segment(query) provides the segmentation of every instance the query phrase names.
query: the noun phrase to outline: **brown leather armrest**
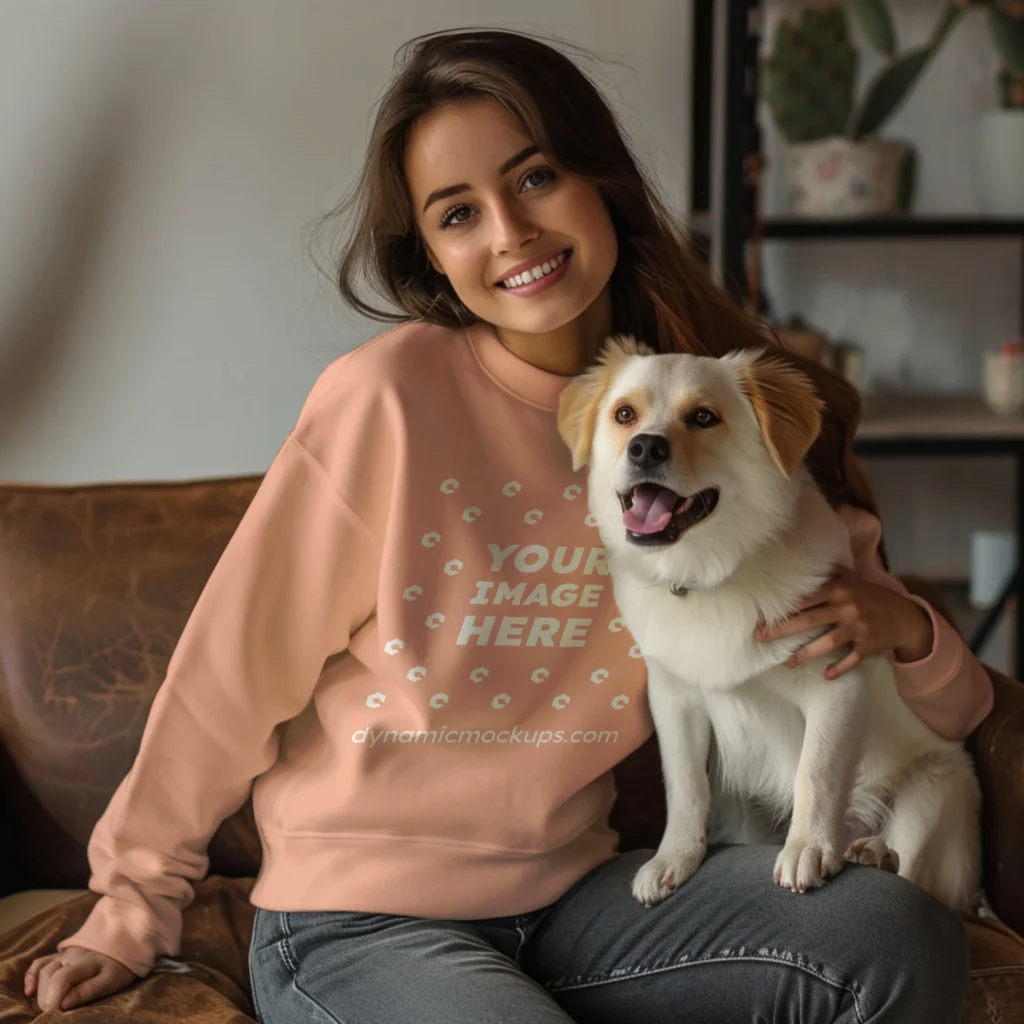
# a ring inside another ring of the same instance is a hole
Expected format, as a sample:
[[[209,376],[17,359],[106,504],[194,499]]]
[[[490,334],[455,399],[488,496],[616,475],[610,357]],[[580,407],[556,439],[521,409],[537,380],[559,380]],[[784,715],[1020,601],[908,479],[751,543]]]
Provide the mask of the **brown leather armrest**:
[[[986,666],[994,685],[995,701],[993,710],[969,738],[967,744],[975,762],[983,794],[983,845],[986,893],[997,914],[1019,933],[1024,933],[1024,684],[1017,682]]]

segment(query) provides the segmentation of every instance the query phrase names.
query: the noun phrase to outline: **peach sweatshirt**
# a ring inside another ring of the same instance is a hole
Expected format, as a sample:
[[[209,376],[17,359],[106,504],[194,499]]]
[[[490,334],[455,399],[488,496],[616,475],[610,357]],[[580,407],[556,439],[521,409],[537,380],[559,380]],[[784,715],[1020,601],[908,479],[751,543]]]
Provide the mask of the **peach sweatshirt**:
[[[611,768],[652,735],[643,663],[615,607],[603,547],[585,506],[585,473],[573,473],[554,415],[565,380],[511,355],[488,327],[459,332],[413,322],[392,330],[334,361],[319,378],[190,615],[152,707],[135,762],[94,830],[89,846],[91,888],[102,896],[82,929],[62,942],[104,952],[144,977],[158,956],[178,954],[182,912],[209,866],[205,847],[219,823],[252,794],[264,855],[251,900],[261,908],[296,911],[349,910],[464,919],[522,913],[550,902],[618,848],[607,818],[616,795]],[[949,737],[962,737],[986,714],[992,700],[988,678],[951,627],[929,610],[935,629],[934,651],[920,663],[896,666],[899,691],[922,720]],[[898,590],[877,559],[880,524],[867,513],[844,509],[862,573]]]

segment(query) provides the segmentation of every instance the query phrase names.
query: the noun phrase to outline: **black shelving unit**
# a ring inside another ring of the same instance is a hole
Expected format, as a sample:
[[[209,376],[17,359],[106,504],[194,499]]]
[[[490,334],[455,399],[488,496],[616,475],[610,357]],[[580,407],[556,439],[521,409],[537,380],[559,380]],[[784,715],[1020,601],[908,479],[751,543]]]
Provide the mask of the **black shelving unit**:
[[[969,216],[922,216],[909,215],[866,219],[823,219],[773,217],[764,219],[762,226],[762,237],[768,239],[857,239],[978,238],[1024,238],[1024,219],[992,218]]]
[[[691,231],[701,237],[717,279],[739,301],[761,301],[751,284],[750,246],[765,241],[896,241],[1007,238],[1024,241],[1024,220],[969,216],[904,215],[870,219],[764,218],[758,217],[761,156],[756,93],[760,45],[761,0],[694,0],[695,87],[693,91],[691,209],[708,212],[693,215]],[[864,457],[900,457],[930,455],[1008,454],[1015,458],[1017,477],[1017,531],[1020,550],[1024,553],[1024,438],[936,436],[902,436],[896,433],[857,440],[855,450]],[[978,651],[1012,597],[1016,599],[1015,665],[1017,677],[1024,680],[1024,560],[1016,568],[1002,595],[970,642]],[[1019,320],[1024,335],[1024,258],[1022,254]]]

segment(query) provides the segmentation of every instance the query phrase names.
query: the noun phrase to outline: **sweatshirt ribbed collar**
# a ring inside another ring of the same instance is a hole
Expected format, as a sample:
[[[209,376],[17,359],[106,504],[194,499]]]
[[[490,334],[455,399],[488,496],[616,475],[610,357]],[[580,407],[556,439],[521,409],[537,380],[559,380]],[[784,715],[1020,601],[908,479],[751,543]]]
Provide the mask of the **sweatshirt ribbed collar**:
[[[485,372],[506,389],[526,401],[545,409],[557,411],[560,394],[572,379],[538,368],[515,355],[502,344],[493,327],[488,324],[478,324],[466,330],[466,334],[475,356]]]

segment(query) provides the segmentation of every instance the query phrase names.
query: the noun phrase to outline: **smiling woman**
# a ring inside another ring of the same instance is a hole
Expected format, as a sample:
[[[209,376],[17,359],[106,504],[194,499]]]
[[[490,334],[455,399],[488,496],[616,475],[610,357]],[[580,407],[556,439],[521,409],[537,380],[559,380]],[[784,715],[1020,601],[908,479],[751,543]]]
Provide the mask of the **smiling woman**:
[[[602,336],[611,330],[611,307],[606,290],[617,260],[617,240],[611,219],[597,187],[586,179],[569,173],[535,145],[515,118],[492,100],[475,100],[439,107],[420,119],[410,133],[404,167],[418,226],[433,270],[444,277],[475,317],[497,326],[499,337],[513,352],[547,354],[544,364],[553,369],[569,354],[578,355],[583,336],[598,333],[587,329],[591,319]],[[563,339],[568,324],[578,341],[567,354]]]
[[[522,33],[466,29],[413,39],[400,51],[397,74],[379,106],[362,171],[347,197],[317,225],[318,233],[341,224],[346,232],[337,271],[338,290],[349,307],[376,320],[403,322],[413,318],[452,328],[489,324],[510,352],[550,372],[569,377],[591,364],[608,334],[633,335],[657,351],[719,356],[735,350],[776,344],[766,326],[737,307],[714,283],[690,246],[685,230],[667,209],[629,149],[612,110],[587,76],[560,50]],[[813,380],[827,407],[822,431],[808,458],[813,474],[828,498],[875,512],[874,495],[850,445],[861,412],[858,394],[845,380],[819,364],[786,355]]]
[[[610,333],[632,333],[657,351],[716,355],[773,344],[767,332],[715,287],[638,168],[603,96],[565,55],[535,38],[510,32],[470,29],[412,41],[377,109],[363,173],[341,214],[354,214],[337,273],[341,295],[356,311],[399,325],[334,360],[321,374],[197,603],[163,681],[136,760],[89,843],[97,905],[82,928],[29,968],[25,991],[45,1009],[69,1009],[113,992],[180,949],[182,918],[218,823],[252,791],[265,856],[251,898],[257,909],[250,959],[253,992],[262,1024],[299,1020],[503,1024],[553,1024],[589,1020],[724,1022],[763,1019],[816,1022],[955,1021],[966,980],[962,928],[942,907],[891,876],[854,869],[813,902],[781,898],[759,850],[709,856],[687,885],[658,907],[644,908],[630,893],[639,857],[620,854],[611,821],[617,766],[652,737],[644,655],[617,607],[579,460],[558,437],[559,402],[573,376],[594,365]],[[876,567],[879,529],[867,487],[848,454],[858,397],[840,378],[812,366],[829,421],[812,462],[830,499],[857,513],[865,564]],[[909,671],[907,701],[920,716],[959,736],[984,712],[988,696],[957,636],[934,621],[935,651]],[[667,514],[697,538],[705,503],[669,507],[665,492],[632,495],[637,536],[653,536]],[[683,412],[680,428],[711,442],[728,431],[728,412],[702,400]],[[906,597],[892,593],[887,618],[931,639],[933,621]],[[663,457],[628,418],[618,428],[640,463]],[[366,736],[392,735],[445,742],[365,743]],[[906,631],[895,627],[884,636],[905,646]],[[725,951],[771,950],[759,960]]]

